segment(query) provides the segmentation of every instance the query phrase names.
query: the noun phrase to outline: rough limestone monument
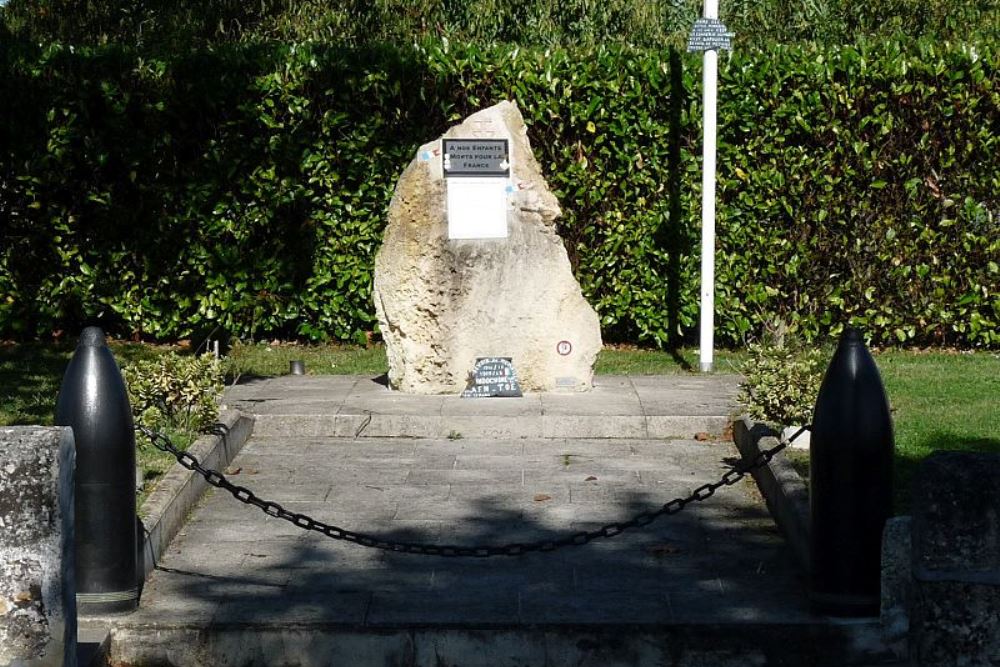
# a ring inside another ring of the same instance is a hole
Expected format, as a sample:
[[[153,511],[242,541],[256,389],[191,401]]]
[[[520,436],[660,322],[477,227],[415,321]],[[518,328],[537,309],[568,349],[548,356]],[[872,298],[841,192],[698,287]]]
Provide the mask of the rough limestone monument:
[[[592,387],[592,368],[601,344],[598,316],[584,298],[572,273],[563,242],[556,232],[555,221],[561,213],[557,199],[549,190],[532,153],[522,116],[514,104],[506,101],[472,115],[438,139],[422,146],[397,183],[381,248],[375,260],[374,289],[375,306],[388,354],[390,386],[410,393],[461,393],[470,383],[470,376],[479,358],[510,358],[523,391],[585,391]]]

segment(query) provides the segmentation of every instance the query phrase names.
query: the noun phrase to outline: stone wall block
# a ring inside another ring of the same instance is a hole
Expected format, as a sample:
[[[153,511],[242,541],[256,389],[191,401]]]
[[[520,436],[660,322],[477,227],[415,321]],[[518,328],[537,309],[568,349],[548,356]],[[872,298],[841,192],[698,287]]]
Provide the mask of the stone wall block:
[[[936,452],[921,464],[915,486],[912,529],[911,655],[918,666],[966,665],[970,667],[1000,665],[1000,455],[959,452]]]
[[[73,574],[73,502],[75,451],[71,428],[24,426],[20,427],[0,427],[0,667],[64,667],[76,665],[76,616]]]

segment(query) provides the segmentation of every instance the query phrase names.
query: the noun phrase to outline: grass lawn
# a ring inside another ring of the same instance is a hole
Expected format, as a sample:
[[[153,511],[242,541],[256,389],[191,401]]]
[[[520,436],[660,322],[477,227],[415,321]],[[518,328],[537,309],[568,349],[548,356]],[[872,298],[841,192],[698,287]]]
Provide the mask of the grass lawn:
[[[53,424],[55,403],[64,372],[75,347],[74,343],[58,344],[26,343],[22,344],[0,344],[0,425],[24,424],[49,425]],[[111,350],[120,365],[139,360],[151,358],[177,348],[169,346],[158,346],[135,343],[110,342]]]
[[[285,344],[244,344],[236,343],[225,357],[225,365],[228,382],[242,376],[279,376],[289,373],[289,361],[300,360],[305,363],[307,374],[324,375],[368,375],[377,376],[385,373],[387,368],[385,349],[381,344],[370,348],[340,345],[307,345]]]
[[[892,410],[895,436],[894,505],[896,514],[906,514],[910,505],[911,484],[919,462],[935,450],[952,450],[1000,453],[1000,353],[917,352],[885,351],[875,354]],[[809,471],[808,451],[788,449],[786,454],[795,469],[807,480]]]
[[[226,360],[228,375],[232,378],[239,375],[274,376],[288,373],[290,360],[304,360],[308,374],[346,374],[379,375],[385,373],[387,366],[384,347],[379,345],[368,348],[332,345],[260,344],[234,345]],[[643,349],[630,346],[607,347],[599,353],[594,372],[600,375],[637,375],[674,374],[695,371],[699,366],[697,349],[684,349],[671,352]],[[715,353],[715,373],[736,373],[740,364],[747,356],[741,351],[722,351]]]
[[[55,405],[63,374],[75,348],[75,344],[51,344],[29,343],[16,345],[0,344],[0,426],[22,424],[53,425]],[[173,465],[175,458],[150,446],[140,446],[137,450],[137,463],[148,483],[140,497],[140,502],[153,481]],[[170,346],[156,346],[136,343],[110,342],[111,350],[120,365],[139,360],[148,359],[178,348]],[[170,432],[175,444],[185,447],[193,441],[194,434]]]
[[[894,410],[896,441],[896,507],[901,513],[908,506],[909,484],[919,461],[935,449],[975,450],[1000,453],[1000,354],[988,352],[973,353],[886,351],[875,354]],[[21,344],[0,346],[0,424],[51,424],[60,381],[73,345]],[[380,346],[365,348],[334,345],[236,344],[225,361],[229,382],[243,376],[271,376],[287,374],[290,360],[304,360],[308,374],[343,374],[380,375],[386,371],[385,350]],[[666,352],[624,347],[603,349],[596,363],[597,374],[673,374],[690,372],[698,367],[697,349]],[[174,348],[127,343],[112,343],[112,350],[120,363],[153,356]],[[716,372],[736,372],[746,356],[743,352],[718,351],[715,360]],[[140,464],[153,476],[172,462],[156,450],[139,451]]]
[[[900,514],[909,506],[909,486],[918,463],[934,450],[961,450],[1000,453],[1000,353],[913,353],[892,351],[876,355],[893,411],[896,438],[895,505]]]

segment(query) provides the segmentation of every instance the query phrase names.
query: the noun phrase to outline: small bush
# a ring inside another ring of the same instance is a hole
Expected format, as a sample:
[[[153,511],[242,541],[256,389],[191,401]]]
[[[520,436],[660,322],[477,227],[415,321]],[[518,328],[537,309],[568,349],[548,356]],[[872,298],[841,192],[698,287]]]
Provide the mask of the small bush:
[[[184,356],[171,353],[151,360],[137,361],[123,367],[122,372],[126,385],[134,419],[139,424],[155,430],[182,431],[191,434],[202,430],[214,422],[218,415],[219,407],[218,400],[223,388],[223,371],[221,363],[210,354],[198,356]],[[149,444],[146,437],[137,432],[137,441],[141,446]]]
[[[751,417],[773,424],[784,426],[810,424],[815,403],[826,366],[828,355],[820,348],[791,345],[780,339],[775,342],[761,342],[748,345],[749,359],[741,368],[745,380],[740,389],[738,400]]]

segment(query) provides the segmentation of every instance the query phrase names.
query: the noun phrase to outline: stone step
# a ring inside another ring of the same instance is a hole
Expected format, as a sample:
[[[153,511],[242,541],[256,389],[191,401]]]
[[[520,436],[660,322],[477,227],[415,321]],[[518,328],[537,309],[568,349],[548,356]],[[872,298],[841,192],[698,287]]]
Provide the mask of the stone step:
[[[691,375],[637,377],[599,375],[591,392],[528,394],[519,398],[465,399],[454,396],[411,395],[393,391],[369,378],[349,376],[320,376],[275,378],[232,387],[227,393],[225,403],[255,417],[254,435],[260,437],[376,437],[445,438],[452,437],[510,439],[533,438],[626,438],[647,439],[690,438],[701,431],[718,436],[727,429],[738,409],[735,399],[739,377],[726,375],[694,376]]]
[[[733,421],[731,415],[674,416],[612,415],[601,416],[533,415],[506,416],[488,415],[412,415],[378,413],[322,415],[303,413],[299,414],[255,414],[254,435],[262,437],[325,437],[484,438],[507,439],[540,438],[572,438],[589,439],[612,438],[655,439],[690,438],[699,433],[721,436]]]
[[[604,667],[639,667],[661,665],[684,667],[743,667],[750,665],[837,667],[902,664],[886,654],[879,641],[877,620],[848,623],[775,624],[754,622],[661,624],[610,621],[572,626],[544,624],[530,626],[465,624],[397,623],[376,628],[333,623],[306,623],[270,618],[264,607],[245,621],[206,629],[179,624],[116,628],[111,635],[105,665],[212,665],[216,667],[315,667],[337,665],[356,667],[439,667],[443,665],[467,667],[563,667],[589,665]]]

